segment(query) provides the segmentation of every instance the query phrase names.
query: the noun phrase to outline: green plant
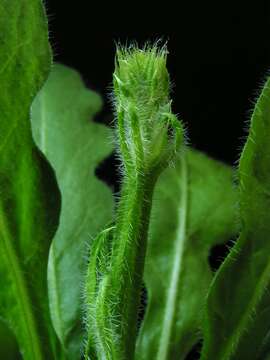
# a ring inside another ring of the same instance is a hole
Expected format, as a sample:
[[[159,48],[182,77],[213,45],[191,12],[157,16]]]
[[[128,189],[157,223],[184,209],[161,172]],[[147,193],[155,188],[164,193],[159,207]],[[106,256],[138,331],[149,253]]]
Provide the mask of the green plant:
[[[95,246],[89,261],[89,267],[86,284],[86,293],[87,323],[89,324],[87,354],[91,354],[93,358],[105,358],[126,359],[133,357],[136,335],[137,315],[141,289],[148,230],[154,185],[160,173],[174,157],[176,153],[182,146],[183,133],[180,124],[171,112],[171,104],[169,98],[169,81],[166,65],[166,49],[159,50],[156,46],[146,48],[142,51],[134,47],[127,50],[118,49],[114,79],[115,105],[117,117],[117,140],[123,164],[123,180],[121,193],[116,212],[115,225],[108,231],[99,236],[97,241],[102,243]],[[98,263],[97,268],[92,265]],[[171,134],[168,127],[172,129]]]
[[[0,0],[0,9],[4,15],[0,21],[0,57],[0,150],[0,317],[0,358],[15,359],[19,350],[25,360],[55,359],[150,360],[184,359],[198,341],[202,342],[201,360],[252,359],[270,359],[269,264],[268,248],[270,165],[270,91],[268,79],[254,109],[248,137],[239,162],[238,181],[233,185],[234,172],[231,168],[186,145],[183,126],[171,110],[169,74],[166,67],[167,49],[157,44],[140,49],[135,45],[117,49],[115,71],[113,75],[115,126],[111,129],[92,121],[103,105],[100,96],[86,88],[77,72],[63,65],[51,64],[51,53],[48,41],[46,17],[40,0]],[[95,176],[95,168],[115,149],[120,157],[122,181],[120,194],[115,202],[111,189]],[[229,254],[215,274],[210,268],[208,258],[211,248],[236,237],[240,233],[239,238],[231,248]],[[143,283],[147,291],[146,313],[139,325],[139,313]]]

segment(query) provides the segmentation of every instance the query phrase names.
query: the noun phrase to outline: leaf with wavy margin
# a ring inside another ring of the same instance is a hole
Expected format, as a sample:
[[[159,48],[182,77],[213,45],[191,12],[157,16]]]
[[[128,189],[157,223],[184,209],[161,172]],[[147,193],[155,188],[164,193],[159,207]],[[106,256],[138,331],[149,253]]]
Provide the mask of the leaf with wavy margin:
[[[212,277],[212,273],[208,262],[208,258],[211,247],[230,239],[236,233],[235,219],[236,205],[236,194],[233,187],[232,177],[233,173],[231,168],[197,151],[188,149],[177,162],[175,166],[166,170],[158,182],[154,197],[152,218],[150,226],[150,236],[146,259],[145,273],[144,277],[148,294],[148,302],[146,316],[140,334],[137,345],[136,359],[141,360],[151,359],[162,360],[183,359],[193,346],[201,337],[202,308]]]
[[[32,124],[35,141],[54,169],[62,196],[62,205],[59,228],[51,246],[48,271],[48,279],[51,315],[56,332],[62,344],[67,351],[69,359],[79,359],[83,340],[82,311],[82,288],[86,263],[87,245],[112,217],[113,199],[111,190],[95,176],[95,169],[100,162],[111,153],[113,148],[110,136],[110,129],[101,124],[93,123],[93,117],[100,111],[102,104],[100,96],[86,88],[77,72],[63,65],[55,65],[46,84],[34,102],[32,112]]]

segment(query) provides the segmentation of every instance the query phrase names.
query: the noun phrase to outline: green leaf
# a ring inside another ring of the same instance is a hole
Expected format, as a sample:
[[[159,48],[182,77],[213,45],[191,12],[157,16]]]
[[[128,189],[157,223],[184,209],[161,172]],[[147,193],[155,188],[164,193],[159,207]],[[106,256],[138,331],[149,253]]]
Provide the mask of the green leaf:
[[[71,69],[62,65],[55,65],[46,84],[34,102],[32,124],[35,141],[54,168],[62,197],[62,205],[59,228],[51,246],[48,271],[50,307],[54,327],[60,340],[72,359],[79,358],[82,341],[82,298],[83,284],[85,273],[87,246],[92,238],[97,234],[112,217],[113,200],[112,193],[108,187],[95,177],[95,168],[113,149],[110,137],[111,130],[103,125],[93,122],[93,117],[101,109],[102,103],[101,98],[94,92],[86,89],[78,73]]]
[[[228,166],[213,160],[195,150],[188,150],[181,155],[174,167],[169,168],[162,174],[155,191],[149,241],[144,278],[148,294],[148,303],[146,316],[138,339],[136,356],[137,360],[155,359],[160,360],[183,359],[193,346],[201,337],[200,331],[203,306],[212,275],[208,262],[208,258],[211,247],[230,239],[235,233],[236,229],[234,217],[235,211],[236,194],[233,188],[232,181],[233,172]]]
[[[45,80],[50,69],[51,57],[50,48],[48,42],[47,25],[42,4],[40,0],[0,0],[0,82],[1,86],[0,103],[0,185],[1,190],[0,195],[0,313],[16,336],[22,353],[25,360],[31,360],[52,359],[56,356],[54,346],[56,338],[50,323],[47,292],[46,275],[47,258],[49,246],[57,225],[58,217],[58,193],[55,180],[50,169],[35,147],[32,139],[30,121],[30,107],[33,99]]]
[[[19,350],[14,336],[7,326],[0,319],[0,359],[9,360],[19,360],[20,358]]]
[[[259,359],[259,349],[265,340],[270,328],[270,314],[269,310],[270,298],[269,293],[270,269],[270,262],[269,258],[270,246],[269,236],[270,230],[269,212],[270,206],[270,85],[269,78],[262,92],[255,107],[251,121],[249,135],[241,156],[239,170],[240,196],[240,213],[242,228],[240,237],[223,264],[216,276],[208,298],[205,329],[205,342],[201,359],[213,360],[228,359]]]

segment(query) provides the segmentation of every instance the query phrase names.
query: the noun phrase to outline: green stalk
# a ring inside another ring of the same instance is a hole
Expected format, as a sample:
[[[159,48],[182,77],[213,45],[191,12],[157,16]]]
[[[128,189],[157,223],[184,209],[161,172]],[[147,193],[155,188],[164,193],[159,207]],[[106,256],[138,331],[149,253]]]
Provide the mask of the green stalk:
[[[90,255],[86,284],[86,320],[88,331],[88,337],[85,354],[87,360],[90,355],[91,360],[132,360],[134,356],[138,317],[148,231],[154,186],[159,175],[175,157],[183,142],[183,132],[181,124],[171,112],[171,102],[169,98],[169,77],[166,67],[166,48],[158,49],[157,46],[147,47],[141,50],[133,46],[128,49],[118,49],[114,77],[115,108],[117,115],[117,123],[116,132],[120,156],[122,160],[123,174],[123,182],[116,214],[115,225],[99,234],[93,245]]]
[[[134,351],[138,320],[137,315],[140,302],[140,292],[142,281],[149,223],[154,185],[154,180],[151,176],[145,177],[139,175],[138,177],[128,178],[123,186],[121,198],[119,205],[112,253],[113,259],[112,269],[114,285],[117,290],[114,295],[116,299],[120,299],[116,309],[116,313],[120,314],[119,322],[121,327],[120,334],[121,341],[120,346],[126,352],[123,358],[132,359]]]

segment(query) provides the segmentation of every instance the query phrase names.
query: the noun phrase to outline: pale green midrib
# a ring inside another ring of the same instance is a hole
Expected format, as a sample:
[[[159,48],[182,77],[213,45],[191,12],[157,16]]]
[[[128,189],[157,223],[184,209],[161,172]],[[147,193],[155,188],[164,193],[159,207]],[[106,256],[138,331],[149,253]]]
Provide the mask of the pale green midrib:
[[[25,329],[26,335],[23,340],[26,345],[27,351],[27,359],[39,360],[43,360],[42,349],[39,337],[37,331],[37,329],[32,310],[27,289],[23,275],[17,256],[13,247],[12,242],[11,236],[7,227],[2,209],[0,204],[0,222],[3,244],[7,262],[9,266],[9,272],[12,276],[13,282],[17,290],[16,299],[21,310],[20,315],[22,315],[24,319],[21,324]]]
[[[168,354],[171,336],[173,320],[174,319],[176,302],[177,292],[181,270],[183,253],[186,234],[187,206],[188,199],[187,188],[187,166],[185,156],[187,155],[183,153],[181,161],[181,166],[180,189],[181,199],[179,208],[180,212],[179,216],[178,235],[175,243],[174,252],[175,256],[174,257],[171,280],[168,292],[167,300],[165,308],[164,318],[162,328],[162,332],[160,337],[161,341],[160,340],[157,356],[157,360],[164,360],[168,359]]]
[[[62,325],[62,316],[61,316],[59,291],[56,273],[57,273],[56,266],[54,246],[54,238],[53,240],[50,249],[48,267],[48,276],[47,274],[49,289],[49,302],[50,314],[51,320],[54,326],[55,331],[61,343],[64,348],[66,347],[65,341],[65,337]],[[53,291],[51,290],[53,287]]]
[[[252,314],[262,295],[262,293],[266,287],[266,285],[269,281],[270,277],[270,261],[264,270],[260,280],[255,288],[255,290],[251,299],[248,304],[247,309],[243,314],[237,326],[229,336],[229,341],[226,342],[227,344],[225,348],[222,352],[221,360],[227,360],[232,353],[233,355],[234,349],[234,345],[240,341],[241,335],[247,330],[246,326],[249,321]]]

